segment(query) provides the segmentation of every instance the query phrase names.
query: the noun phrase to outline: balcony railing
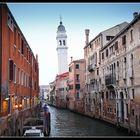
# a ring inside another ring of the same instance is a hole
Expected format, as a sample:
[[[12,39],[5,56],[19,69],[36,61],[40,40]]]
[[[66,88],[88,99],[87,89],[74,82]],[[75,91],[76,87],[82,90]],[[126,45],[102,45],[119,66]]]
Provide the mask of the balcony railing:
[[[115,85],[116,83],[116,76],[111,74],[107,75],[105,77],[105,85],[108,86]]]
[[[76,82],[80,82],[80,79],[75,79]]]
[[[88,71],[91,72],[95,70],[96,64],[92,64],[88,65]]]

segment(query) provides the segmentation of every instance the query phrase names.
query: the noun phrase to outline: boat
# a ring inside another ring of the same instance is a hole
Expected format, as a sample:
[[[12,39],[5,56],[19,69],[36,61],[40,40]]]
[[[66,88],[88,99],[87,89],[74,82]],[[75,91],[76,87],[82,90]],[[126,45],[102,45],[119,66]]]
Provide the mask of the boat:
[[[25,130],[23,137],[44,137],[44,133],[43,132],[41,129],[38,129],[34,126],[30,129]]]

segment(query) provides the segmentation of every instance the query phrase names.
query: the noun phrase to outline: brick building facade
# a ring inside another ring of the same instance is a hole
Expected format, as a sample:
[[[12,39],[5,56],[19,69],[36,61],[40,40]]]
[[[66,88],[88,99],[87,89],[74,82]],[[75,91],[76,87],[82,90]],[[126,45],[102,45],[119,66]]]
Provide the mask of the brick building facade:
[[[1,84],[0,91],[0,116],[11,114],[15,109],[16,108],[23,110],[24,110],[33,106],[37,104],[37,100],[39,92],[39,71],[38,60],[38,56],[35,57],[27,41],[15,20],[7,5],[5,4],[0,4],[0,86]]]

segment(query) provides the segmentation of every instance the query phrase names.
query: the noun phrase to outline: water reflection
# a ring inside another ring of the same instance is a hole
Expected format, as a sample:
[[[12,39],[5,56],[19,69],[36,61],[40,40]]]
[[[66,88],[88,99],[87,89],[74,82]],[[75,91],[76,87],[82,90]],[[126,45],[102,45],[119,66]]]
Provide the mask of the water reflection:
[[[110,124],[97,120],[89,118],[85,116],[82,116],[79,114],[74,113],[68,110],[63,109],[58,109],[54,107],[50,106],[49,105],[49,109],[51,113],[51,130],[50,137],[56,137],[58,136],[63,137],[63,136],[65,137],[70,136],[68,137],[77,136],[128,136],[127,130],[126,132],[121,130],[121,131],[119,130],[114,126]]]

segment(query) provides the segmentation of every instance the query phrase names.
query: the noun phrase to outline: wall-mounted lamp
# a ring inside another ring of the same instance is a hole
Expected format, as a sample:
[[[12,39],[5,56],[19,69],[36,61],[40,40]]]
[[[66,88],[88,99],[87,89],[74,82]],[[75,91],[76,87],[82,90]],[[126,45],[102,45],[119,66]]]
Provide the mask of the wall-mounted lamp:
[[[22,107],[22,104],[20,104],[19,107]]]
[[[9,99],[9,97],[6,97],[5,100],[8,101]]]
[[[16,110],[18,107],[17,103],[15,106]]]

